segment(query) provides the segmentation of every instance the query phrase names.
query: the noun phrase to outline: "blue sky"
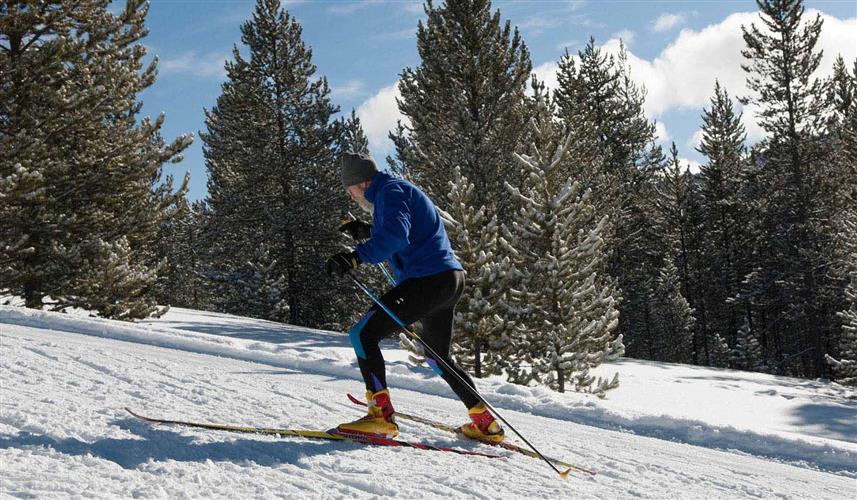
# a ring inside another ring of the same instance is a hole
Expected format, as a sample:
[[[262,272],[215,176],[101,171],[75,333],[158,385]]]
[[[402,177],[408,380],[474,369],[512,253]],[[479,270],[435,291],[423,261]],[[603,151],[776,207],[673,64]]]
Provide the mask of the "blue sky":
[[[675,140],[681,156],[694,168],[705,160],[693,149],[701,122],[700,115],[712,92],[715,76],[733,96],[745,94],[740,52],[742,46],[740,26],[757,20],[754,1],[499,1],[492,6],[519,28],[530,50],[535,72],[551,86],[556,65],[566,46],[572,53],[592,37],[608,51],[615,51],[621,38],[628,47],[632,77],[648,89],[647,116],[657,121],[660,140],[666,145]],[[395,105],[395,85],[403,67],[419,65],[415,34],[418,20],[425,18],[421,2],[372,0],[364,1],[282,1],[285,8],[302,24],[304,42],[311,47],[318,74],[326,76],[333,91],[332,98],[345,114],[356,108],[370,138],[370,149],[380,164],[392,148],[385,135],[399,117]],[[183,162],[164,169],[179,178],[188,170],[191,174],[190,199],[206,197],[206,172],[198,132],[205,129],[203,109],[214,106],[224,77],[223,62],[230,57],[233,45],[240,44],[240,24],[250,18],[256,2],[249,0],[153,0],[147,21],[149,35],[144,41],[150,53],[159,57],[160,74],[155,84],[141,95],[144,115],[166,114],[165,139],[191,132],[196,137]],[[826,55],[820,75],[825,75],[837,51],[851,63],[857,56],[857,4],[852,1],[806,1],[807,12],[823,14],[825,25],[820,44]],[[748,109],[744,118],[751,141],[762,135]]]

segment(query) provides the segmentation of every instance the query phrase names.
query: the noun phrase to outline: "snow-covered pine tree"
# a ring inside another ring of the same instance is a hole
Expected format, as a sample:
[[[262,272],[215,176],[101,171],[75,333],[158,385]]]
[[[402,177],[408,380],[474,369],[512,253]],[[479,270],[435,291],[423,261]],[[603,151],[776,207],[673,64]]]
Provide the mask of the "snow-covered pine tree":
[[[509,266],[508,257],[502,257],[498,239],[500,227],[496,215],[488,218],[486,206],[475,206],[473,199],[475,184],[462,174],[461,168],[455,168],[453,180],[449,182],[448,192],[447,211],[442,212],[449,237],[457,258],[466,271],[468,294],[457,305],[453,351],[459,364],[479,377],[500,373],[500,367],[498,363],[509,343],[510,323],[507,318],[506,308],[508,288],[505,271]]]
[[[499,10],[492,14],[490,0],[454,0],[437,6],[430,0],[425,2],[426,22],[420,21],[417,32],[417,46],[421,60],[419,67],[403,69],[399,85],[401,98],[398,102],[400,112],[408,119],[390,136],[395,145],[399,168],[403,168],[408,178],[421,187],[441,208],[445,208],[447,188],[456,167],[479,188],[472,197],[476,206],[486,205],[490,218],[508,201],[502,181],[518,173],[512,157],[527,123],[521,108],[532,67],[529,52],[517,29],[512,30],[509,20],[502,24]]]
[[[731,363],[735,368],[752,371],[765,371],[766,367],[764,360],[764,353],[760,344],[750,326],[749,320],[746,317],[737,332],[735,346],[731,351]]]
[[[852,208],[850,218],[843,218],[841,222],[842,236],[845,241],[847,255],[844,263],[849,275],[849,282],[845,291],[845,300],[848,308],[837,313],[841,323],[842,333],[837,346],[835,356],[826,355],[826,360],[832,367],[837,382],[848,385],[857,386],[857,211]]]
[[[338,152],[369,153],[369,143],[362,126],[361,122],[354,109],[352,109],[350,116],[341,118],[338,122],[341,129],[338,140]]]
[[[709,366],[726,368],[732,366],[733,361],[732,356],[732,351],[725,339],[720,336],[718,332],[712,332],[706,339],[706,343],[705,348],[707,349],[708,357],[707,362]]]
[[[653,174],[661,169],[665,162],[661,148],[655,143],[655,125],[647,119],[643,110],[645,91],[632,82],[624,45],[616,56],[604,53],[591,38],[589,43],[574,57],[567,54],[561,59],[557,73],[558,85],[555,95],[559,116],[570,131],[584,127],[595,136],[599,154],[603,157],[596,170],[577,177],[585,187],[593,188],[593,200],[599,212],[610,216],[610,227],[604,236],[609,254],[608,274],[616,278],[622,295],[619,332],[623,335],[630,355],[644,356],[644,338],[660,334],[659,326],[651,322],[653,304],[649,304],[662,262],[664,250],[660,235],[653,230],[656,213],[653,204]]]
[[[218,278],[221,307],[230,312],[251,313],[244,307],[253,304],[253,315],[307,326],[329,324],[340,290],[323,274],[323,258],[341,247],[340,235],[336,230],[349,202],[339,183],[336,152],[339,129],[331,116],[339,110],[330,103],[328,83],[324,77],[316,79],[311,50],[301,41],[301,25],[282,8],[278,0],[257,0],[252,19],[241,25],[242,39],[250,56],[246,60],[236,47],[226,67],[228,79],[214,109],[207,113],[207,133],[203,134],[209,178],[210,224],[222,238],[217,244],[213,265]],[[258,295],[264,287],[269,293]]]
[[[208,246],[204,229],[204,222],[207,210],[203,201],[196,201],[172,221],[162,224],[158,241],[157,255],[166,262],[159,275],[155,290],[155,296],[159,304],[203,310],[211,310],[211,298],[208,281],[206,277],[206,250]]]
[[[534,107],[537,111],[532,118],[530,134],[532,141],[527,153],[515,155],[527,179],[522,186],[505,185],[520,207],[501,242],[510,253],[516,279],[512,294],[519,303],[522,336],[515,339],[516,344],[509,354],[507,372],[513,381],[524,383],[534,380],[561,391],[570,388],[603,396],[605,391],[618,386],[618,374],[610,381],[589,375],[589,370],[607,360],[615,359],[625,353],[621,335],[617,337],[613,333],[618,324],[615,284],[605,273],[604,233],[607,226],[607,216],[597,213],[591,200],[592,190],[584,188],[579,181],[569,179],[559,167],[564,161],[573,163],[599,161],[592,135],[581,131],[566,133],[554,117],[556,108],[542,86],[534,81]]]
[[[823,22],[820,15],[804,23],[804,7],[800,0],[765,0],[757,1],[766,32],[754,25],[742,28],[746,49],[741,52],[746,59],[747,85],[753,95],[742,98],[742,103],[756,106],[756,115],[767,136],[755,149],[764,188],[764,211],[759,215],[763,237],[747,290],[762,310],[753,317],[753,330],[764,333],[763,339],[773,358],[767,361],[780,373],[813,377],[824,376],[828,369],[823,356],[840,331],[835,313],[841,302],[841,289],[828,271],[835,262],[831,253],[833,234],[831,221],[833,201],[841,188],[825,127],[829,110],[822,81],[814,76],[823,55],[816,48]]]
[[[850,75],[841,57],[834,63],[834,75],[831,81],[830,98],[834,112],[831,118],[830,130],[833,134],[835,151],[834,155],[839,180],[844,186],[835,202],[838,211],[833,223],[836,232],[835,249],[837,264],[834,268],[834,274],[846,283],[844,294],[844,308],[837,313],[841,326],[841,335],[832,352],[826,356],[826,360],[832,367],[836,382],[857,387],[857,207],[857,142],[857,60]]]
[[[687,363],[694,360],[693,340],[696,321],[690,299],[696,297],[700,230],[697,214],[698,196],[694,180],[687,167],[681,165],[675,143],[670,148],[671,159],[670,164],[658,179],[655,185],[656,196],[653,200],[657,208],[658,216],[655,221],[666,250],[663,266],[656,281],[653,314],[656,318],[654,324],[659,325],[659,331],[651,341],[653,347],[649,354],[650,359]]]
[[[707,348],[713,336],[731,339],[735,345],[735,334],[741,326],[741,317],[748,322],[746,328],[752,329],[752,304],[740,294],[741,282],[750,269],[751,256],[754,246],[751,234],[756,211],[751,193],[745,146],[746,133],[741,121],[741,114],[734,113],[733,104],[726,90],[716,81],[710,109],[703,109],[702,137],[697,150],[709,159],[700,169],[703,221],[705,265],[701,267],[702,276],[698,279],[704,286],[700,299],[700,325],[703,337],[697,344],[701,349],[699,362],[712,364],[711,356]]]
[[[166,162],[180,161],[180,154],[192,141],[186,136],[167,144],[159,134],[165,117],[137,119],[142,105],[136,95],[155,83],[157,58],[144,68],[147,4],[142,0],[129,0],[118,15],[107,10],[107,2],[18,2],[3,4],[0,28],[0,151],[0,179],[7,183],[12,175],[38,182],[36,194],[19,193],[6,202],[10,217],[2,222],[4,258],[13,258],[11,274],[1,270],[10,264],[0,265],[0,287],[24,298],[28,307],[43,307],[43,300],[50,295],[52,308],[81,307],[112,318],[127,319],[144,317],[157,310],[150,291],[160,264],[152,249],[160,223],[169,219],[186,190],[186,182],[174,193],[171,181],[162,182],[161,167]]]
[[[420,22],[417,29],[417,46],[421,60],[419,67],[403,69],[399,85],[401,97],[398,101],[399,111],[407,118],[389,135],[396,148],[396,159],[388,157],[387,161],[392,171],[406,177],[423,189],[442,210],[448,209],[448,187],[456,167],[479,189],[472,193],[472,203],[477,207],[485,206],[488,219],[504,211],[509,214],[508,197],[502,182],[518,174],[513,157],[525,128],[526,118],[522,108],[527,84],[532,68],[529,52],[517,29],[513,30],[509,21],[502,23],[499,10],[492,13],[490,0],[455,0],[437,6],[430,0],[425,3],[426,23]],[[468,302],[476,288],[468,286],[460,303]]]
[[[44,193],[40,168],[33,158],[27,160],[17,157],[11,158],[11,151],[0,147],[0,185],[0,294],[10,294],[14,283],[22,282],[23,278],[22,270],[15,264],[34,251],[33,247],[28,245],[29,238],[23,218],[26,213],[25,207],[39,200]],[[0,101],[4,98],[0,90]]]
[[[659,325],[660,334],[651,340],[650,350],[652,354],[651,358],[663,361],[681,363],[688,363],[692,360],[694,327],[695,321],[693,310],[681,290],[681,280],[679,271],[672,259],[667,258],[654,287],[654,294],[651,301],[655,306],[652,310],[654,323]]]
[[[655,125],[646,118],[642,110],[646,93],[631,81],[624,44],[617,55],[605,53],[591,37],[587,44],[573,57],[567,51],[558,64],[557,79],[558,85],[554,95],[560,117],[570,130],[581,127],[594,127],[600,152],[604,159],[598,170],[586,173],[587,185],[593,188],[598,210],[608,210],[613,219],[622,218],[625,207],[633,201],[635,185],[645,180],[647,174],[659,169],[659,162],[653,162],[647,151],[654,147]]]

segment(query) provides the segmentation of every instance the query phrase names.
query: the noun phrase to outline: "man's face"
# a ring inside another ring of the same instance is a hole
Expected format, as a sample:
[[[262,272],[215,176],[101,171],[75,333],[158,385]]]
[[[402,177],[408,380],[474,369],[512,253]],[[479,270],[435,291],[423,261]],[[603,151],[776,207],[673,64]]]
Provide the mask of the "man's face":
[[[367,201],[364,194],[368,186],[369,182],[364,182],[356,185],[348,186],[346,190],[353,201],[357,203],[362,210],[369,214],[372,214],[373,208],[373,204]]]

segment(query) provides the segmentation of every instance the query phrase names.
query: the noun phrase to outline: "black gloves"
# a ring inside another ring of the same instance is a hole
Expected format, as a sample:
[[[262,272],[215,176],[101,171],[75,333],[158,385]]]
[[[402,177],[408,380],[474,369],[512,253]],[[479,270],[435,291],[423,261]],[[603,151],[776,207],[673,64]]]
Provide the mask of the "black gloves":
[[[358,219],[354,219],[343,223],[339,226],[339,231],[350,236],[353,240],[357,241],[369,239],[371,235],[371,225]]]
[[[340,277],[353,270],[356,269],[361,262],[356,252],[352,251],[353,252],[342,252],[332,255],[326,262],[326,270],[328,274],[335,274]]]

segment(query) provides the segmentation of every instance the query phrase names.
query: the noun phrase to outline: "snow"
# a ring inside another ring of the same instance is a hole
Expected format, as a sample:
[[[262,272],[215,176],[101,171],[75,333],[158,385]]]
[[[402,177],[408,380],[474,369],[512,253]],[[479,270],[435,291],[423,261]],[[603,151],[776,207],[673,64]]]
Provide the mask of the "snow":
[[[360,444],[225,433],[145,424],[127,415],[125,405],[150,416],[234,424],[322,429],[359,416],[362,410],[345,399],[346,392],[362,395],[362,382],[346,335],[212,313],[174,309],[159,319],[136,324],[0,306],[0,497],[187,498],[373,498],[381,496],[408,498],[855,498],[857,484],[857,399],[837,384],[744,372],[623,359],[600,367],[594,375],[607,376],[618,371],[622,385],[603,400],[591,396],[509,384],[496,377],[477,381],[480,391],[543,453],[599,472],[594,478],[573,474],[563,482],[541,461],[466,441],[411,422],[401,421],[402,439],[503,454],[500,460],[395,448],[366,447]],[[465,419],[464,407],[430,369],[408,365],[407,354],[389,342],[384,350],[394,404],[401,410],[455,424]],[[511,441],[521,441],[506,429]]]

